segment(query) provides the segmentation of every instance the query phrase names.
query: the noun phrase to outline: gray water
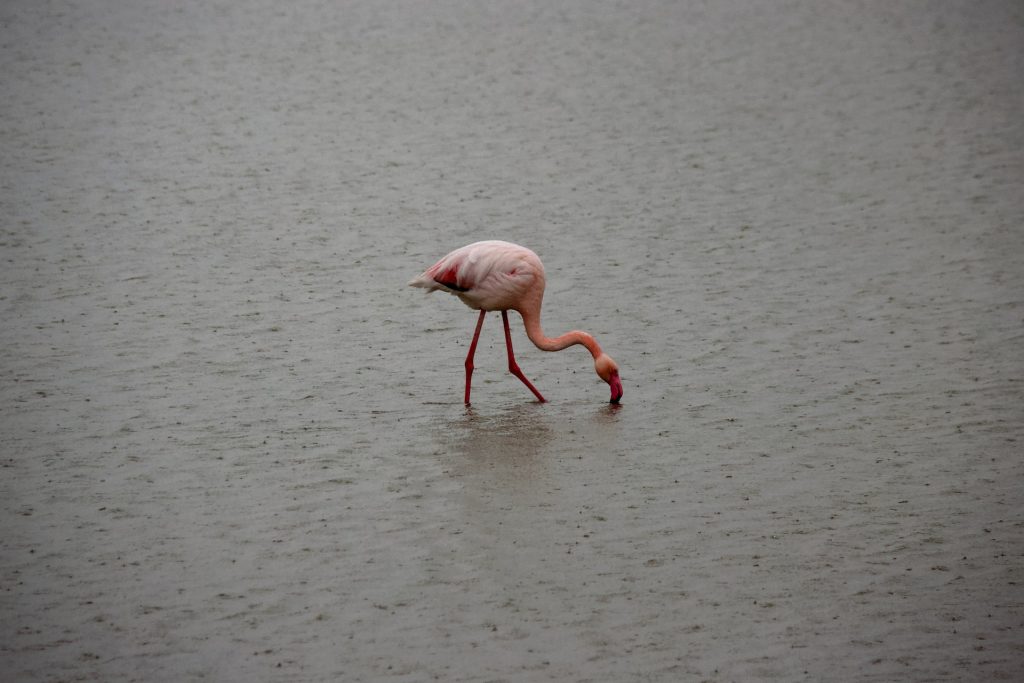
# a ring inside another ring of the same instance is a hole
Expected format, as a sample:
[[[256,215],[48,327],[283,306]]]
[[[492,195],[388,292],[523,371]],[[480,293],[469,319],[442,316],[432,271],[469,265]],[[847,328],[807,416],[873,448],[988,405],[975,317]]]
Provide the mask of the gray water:
[[[1024,464],[1024,192],[1024,12],[1018,2],[559,2],[6,2],[0,10],[0,195],[1,621],[0,664],[10,680],[487,681],[1011,680],[1024,676]],[[453,298],[403,286],[450,249],[487,237],[523,243],[538,252],[548,269],[545,332],[588,329],[623,368],[625,400],[616,410],[581,347],[549,355],[532,347],[512,314],[518,362],[551,403],[540,405],[507,370],[499,315],[488,316],[477,358],[472,409],[462,405],[463,364],[476,315]]]

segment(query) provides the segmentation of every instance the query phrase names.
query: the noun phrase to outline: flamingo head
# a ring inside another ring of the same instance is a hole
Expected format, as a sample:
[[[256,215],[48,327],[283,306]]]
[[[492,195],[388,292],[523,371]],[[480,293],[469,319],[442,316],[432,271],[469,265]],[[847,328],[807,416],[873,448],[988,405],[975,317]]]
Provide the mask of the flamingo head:
[[[618,367],[614,360],[606,354],[602,353],[595,358],[595,369],[599,377],[604,381],[608,383],[611,389],[611,395],[610,402],[614,404],[618,404],[623,394],[623,390]]]

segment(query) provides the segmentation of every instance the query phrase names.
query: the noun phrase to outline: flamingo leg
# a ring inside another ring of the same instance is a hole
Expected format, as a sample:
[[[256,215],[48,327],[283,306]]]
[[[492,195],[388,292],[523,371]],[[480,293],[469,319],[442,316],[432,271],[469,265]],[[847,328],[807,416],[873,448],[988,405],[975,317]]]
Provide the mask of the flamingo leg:
[[[546,402],[546,400],[534,386],[525,376],[517,364],[514,355],[512,345],[507,311],[503,310],[502,314],[508,357],[509,367],[509,371],[520,379],[530,390],[537,398],[541,403]]]
[[[471,378],[474,367],[473,361],[478,341],[486,313],[486,311],[481,310],[470,347],[465,362],[466,373],[465,394],[464,401],[466,405],[470,405]]]

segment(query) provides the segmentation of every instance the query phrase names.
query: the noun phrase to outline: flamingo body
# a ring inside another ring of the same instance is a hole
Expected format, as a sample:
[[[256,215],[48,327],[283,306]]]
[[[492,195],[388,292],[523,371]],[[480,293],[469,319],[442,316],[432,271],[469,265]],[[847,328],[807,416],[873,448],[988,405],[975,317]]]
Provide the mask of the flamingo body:
[[[510,371],[522,380],[542,403],[546,400],[522,373],[515,361],[511,343],[507,311],[514,310],[522,315],[528,338],[539,348],[548,351],[557,351],[576,344],[584,345],[593,355],[596,373],[611,386],[611,403],[618,403],[623,393],[617,365],[601,348],[593,337],[585,332],[573,331],[556,338],[547,338],[540,327],[540,314],[546,281],[543,265],[533,250],[509,242],[490,240],[473,243],[452,251],[410,282],[410,286],[426,288],[428,292],[443,290],[460,298],[467,306],[481,312],[466,361],[466,380],[465,403],[469,404],[474,354],[485,314],[489,311],[502,311]]]
[[[429,291],[444,290],[456,296],[472,309],[487,311],[518,310],[519,304],[525,300],[531,291],[538,289],[542,295],[545,284],[544,269],[538,256],[530,249],[507,242],[492,240],[473,243],[450,252],[430,268],[409,283],[410,286],[423,287]]]

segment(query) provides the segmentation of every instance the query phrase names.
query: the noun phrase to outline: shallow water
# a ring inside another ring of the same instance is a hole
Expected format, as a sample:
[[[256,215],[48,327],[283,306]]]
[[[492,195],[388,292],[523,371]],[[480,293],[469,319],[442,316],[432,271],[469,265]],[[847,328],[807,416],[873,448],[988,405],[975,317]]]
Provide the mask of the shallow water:
[[[0,270],[3,509],[0,661],[17,680],[856,680],[985,680],[1018,678],[1024,672],[1022,569],[1024,258],[1022,175],[1024,18],[1014,2],[932,3],[916,8],[803,1],[755,8],[747,3],[298,3],[105,3],[77,6],[4,5]],[[463,361],[476,315],[453,298],[403,286],[448,250],[484,237],[517,241],[539,252],[548,273],[545,332],[588,329],[623,368],[625,402],[614,408],[582,348],[547,355],[532,347],[512,315],[518,362],[551,402],[540,406],[506,369],[499,315],[488,316],[477,357],[472,409],[462,406]]]

